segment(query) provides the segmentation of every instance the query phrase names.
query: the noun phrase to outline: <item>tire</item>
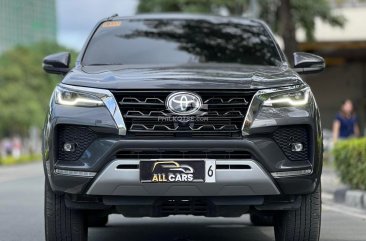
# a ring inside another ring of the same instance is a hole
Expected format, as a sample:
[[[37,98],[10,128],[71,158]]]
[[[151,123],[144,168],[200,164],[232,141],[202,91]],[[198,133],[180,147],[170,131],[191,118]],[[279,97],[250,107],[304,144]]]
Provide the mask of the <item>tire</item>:
[[[276,241],[318,241],[320,236],[321,220],[321,188],[320,183],[318,187],[313,194],[303,195],[302,202],[300,208],[297,210],[288,211],[284,211],[275,216],[275,221],[274,225]]]
[[[254,226],[274,226],[273,215],[269,214],[265,214],[256,212],[257,213],[251,213],[250,215],[250,219],[251,221]]]
[[[102,215],[104,216],[96,215],[88,215],[87,222],[88,220],[88,227],[105,227],[108,222],[108,215]]]
[[[45,235],[46,241],[87,241],[87,228],[84,216],[82,212],[78,210],[73,210],[66,207],[65,204],[64,196],[53,192],[46,179],[45,188]]]

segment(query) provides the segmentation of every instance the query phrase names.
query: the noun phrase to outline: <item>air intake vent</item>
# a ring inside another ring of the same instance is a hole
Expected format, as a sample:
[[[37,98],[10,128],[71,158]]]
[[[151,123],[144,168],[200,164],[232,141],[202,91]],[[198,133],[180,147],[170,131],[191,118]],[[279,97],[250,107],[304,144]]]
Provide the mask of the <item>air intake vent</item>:
[[[273,137],[276,142],[282,150],[288,159],[292,161],[309,161],[310,140],[308,128],[305,126],[293,126],[291,127],[282,127],[278,129],[274,132]],[[303,146],[303,150],[298,152],[292,150],[292,143],[301,143]]]
[[[57,144],[57,148],[58,152],[57,155],[57,159],[61,161],[74,161],[79,159],[84,152],[89,146],[97,137],[97,136],[90,128],[82,126],[60,125],[57,128],[57,137],[58,135]],[[65,143],[70,143],[74,145],[74,149],[71,151],[65,151],[64,148]]]
[[[143,150],[141,151],[121,151],[117,153],[116,157],[119,159],[165,159],[169,158],[180,159],[250,159],[252,155],[248,152],[244,151],[234,151],[230,152],[222,151],[205,151],[207,152],[199,151],[161,151]]]
[[[208,201],[204,199],[194,199],[190,198],[185,200],[173,199],[159,200],[155,205],[155,211],[157,215],[158,216],[181,215],[209,216],[209,209],[210,205]]]

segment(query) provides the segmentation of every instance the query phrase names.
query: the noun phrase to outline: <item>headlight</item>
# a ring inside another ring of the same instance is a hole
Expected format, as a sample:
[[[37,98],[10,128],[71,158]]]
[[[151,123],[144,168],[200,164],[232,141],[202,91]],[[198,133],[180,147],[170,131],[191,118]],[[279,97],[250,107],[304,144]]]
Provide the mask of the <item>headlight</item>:
[[[254,128],[270,126],[277,126],[280,121],[289,120],[289,118],[309,118],[313,112],[315,102],[313,98],[311,90],[308,86],[300,85],[296,86],[285,87],[274,89],[267,89],[258,91],[253,98],[248,111],[246,115],[242,130],[244,135],[250,135],[250,128]]]
[[[72,106],[89,107],[103,106],[104,102],[98,97],[88,93],[80,92],[72,90],[58,86],[55,91],[55,102],[56,104]]]
[[[126,135],[126,126],[123,119],[119,106],[114,96],[109,90],[103,89],[84,87],[73,86],[60,83],[56,88],[54,92],[52,100],[57,104],[62,105],[84,107],[93,107],[102,106],[108,110],[115,123],[118,130],[119,135]]]
[[[294,106],[302,106],[306,105],[309,101],[310,93],[310,89],[311,88],[307,87],[299,90],[290,90],[290,92],[285,94],[281,93],[272,93],[267,94],[271,97],[267,97],[267,99],[263,102],[263,106],[272,107]]]

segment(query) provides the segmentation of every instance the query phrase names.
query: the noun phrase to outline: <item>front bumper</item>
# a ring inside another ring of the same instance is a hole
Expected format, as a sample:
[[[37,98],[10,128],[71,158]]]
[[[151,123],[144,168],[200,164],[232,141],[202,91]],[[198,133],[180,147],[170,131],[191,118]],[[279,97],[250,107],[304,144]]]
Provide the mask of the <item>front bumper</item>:
[[[186,191],[192,196],[207,195],[211,196],[227,194],[228,195],[262,195],[285,194],[304,194],[313,192],[319,181],[321,166],[318,160],[304,161],[289,161],[274,140],[264,137],[247,137],[243,139],[197,140],[157,140],[153,139],[147,140],[140,140],[115,137],[116,138],[102,138],[93,142],[86,151],[87,155],[83,155],[78,161],[56,161],[52,159],[46,161],[46,169],[52,188],[57,191],[75,194],[114,195],[149,195],[154,196],[175,194],[180,195]],[[127,159],[117,160],[115,154],[121,151],[128,151],[154,150],[175,151],[193,150],[198,151],[245,151],[252,154],[252,160],[217,160],[227,163],[231,161],[240,162],[249,162],[252,167],[252,171],[222,170],[217,170],[218,176],[218,182],[210,187],[210,183],[196,184],[190,186],[165,184],[139,184],[139,170],[114,171],[113,166],[118,162],[138,164],[139,160],[131,160]],[[274,173],[285,172],[289,173],[308,169],[312,170],[311,174],[285,177],[274,177]],[[72,172],[59,172],[54,170],[67,170]]]

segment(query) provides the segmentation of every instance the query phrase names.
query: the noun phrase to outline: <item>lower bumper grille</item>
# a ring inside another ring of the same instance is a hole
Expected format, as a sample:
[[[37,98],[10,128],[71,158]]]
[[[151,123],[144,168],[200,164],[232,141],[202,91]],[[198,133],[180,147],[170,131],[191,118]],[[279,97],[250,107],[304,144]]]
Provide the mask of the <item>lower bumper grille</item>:
[[[169,158],[182,159],[251,159],[252,157],[250,153],[245,151],[231,151],[233,152],[225,151],[160,151],[144,150],[142,151],[121,151],[116,154],[117,159],[165,159]]]
[[[175,200],[165,199],[167,200],[162,200],[157,203],[155,207],[155,211],[157,215],[158,216],[181,215],[188,215],[205,216],[209,216],[209,205],[208,200],[203,199],[199,199]]]

